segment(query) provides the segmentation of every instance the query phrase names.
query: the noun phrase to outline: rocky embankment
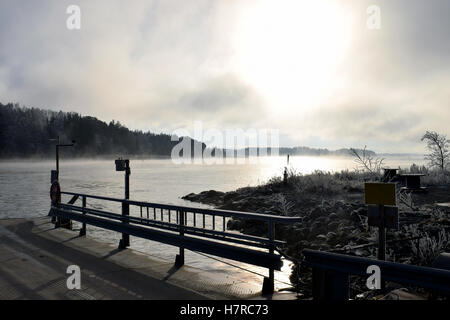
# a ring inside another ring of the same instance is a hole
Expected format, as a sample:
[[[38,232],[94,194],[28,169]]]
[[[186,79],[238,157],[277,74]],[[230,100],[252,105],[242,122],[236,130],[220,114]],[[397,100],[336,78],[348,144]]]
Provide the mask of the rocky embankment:
[[[369,228],[367,224],[367,207],[363,202],[364,197],[361,188],[355,188],[350,192],[346,192],[302,193],[296,188],[278,182],[262,186],[242,188],[232,192],[208,191],[184,196],[183,199],[206,204],[222,209],[301,217],[303,222],[290,225],[276,224],[276,238],[288,242],[284,252],[296,260],[302,260],[301,251],[306,248],[339,252],[360,256],[376,258],[377,228]],[[435,205],[435,199],[426,194],[402,200],[399,204],[400,220],[400,230],[388,230],[387,240],[392,241],[422,236],[424,239],[388,242],[387,249],[387,259],[391,261],[426,265],[431,263],[437,253],[449,245],[450,215]],[[261,222],[241,219],[233,219],[228,222],[227,228],[254,235],[267,236],[267,225]],[[310,294],[311,275],[310,271],[295,267],[290,279],[306,297]],[[353,295],[367,290],[361,282],[353,285]],[[413,206],[416,199],[420,206]]]

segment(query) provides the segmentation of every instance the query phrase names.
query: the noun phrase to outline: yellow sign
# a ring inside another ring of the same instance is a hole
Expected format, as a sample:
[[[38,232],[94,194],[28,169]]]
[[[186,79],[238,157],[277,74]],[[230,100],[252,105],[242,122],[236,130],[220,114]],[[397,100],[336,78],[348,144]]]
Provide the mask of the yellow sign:
[[[390,205],[396,205],[396,201],[395,184],[393,183],[365,183],[365,204]]]

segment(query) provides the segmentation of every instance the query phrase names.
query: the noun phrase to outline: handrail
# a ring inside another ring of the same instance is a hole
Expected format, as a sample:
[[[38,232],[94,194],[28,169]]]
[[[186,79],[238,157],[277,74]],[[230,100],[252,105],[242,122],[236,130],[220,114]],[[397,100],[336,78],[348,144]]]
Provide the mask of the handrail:
[[[323,271],[332,272],[327,275],[330,277],[329,282],[336,285],[338,281],[330,279],[334,277],[344,279],[339,288],[334,288],[327,287],[326,283],[322,283],[323,287],[319,291],[327,290],[337,292],[348,289],[342,284],[346,281],[341,275],[357,275],[363,277],[368,277],[367,271],[367,267],[371,265],[377,265],[380,269],[382,281],[385,280],[397,283],[407,284],[429,289],[431,289],[446,293],[450,293],[450,271],[442,269],[411,265],[378,260],[341,254],[306,249],[305,248],[302,252],[305,257],[304,263],[307,265],[316,269],[315,277],[320,278]],[[341,292],[337,296],[345,296],[345,293]],[[328,295],[322,292],[318,295]],[[316,279],[317,284],[320,279]]]
[[[269,268],[269,276],[263,281],[263,293],[272,293],[274,288],[274,270],[280,270],[282,263],[282,256],[274,252],[275,248],[284,245],[284,241],[275,240],[275,223],[301,223],[302,217],[290,217],[256,213],[217,209],[209,209],[139,201],[65,191],[60,194],[73,196],[71,200],[66,204],[61,203],[51,207],[49,215],[63,218],[69,221],[74,220],[82,223],[80,236],[86,235],[86,224],[122,233],[122,238],[119,243],[119,249],[124,249],[130,245],[129,239],[130,235],[171,245],[178,246],[180,251],[175,260],[175,266],[180,268],[184,263],[184,249],[197,251],[264,267]],[[231,232],[226,232],[226,217],[233,217],[267,222],[268,229],[267,238]],[[115,202],[121,204],[121,214],[96,209],[87,207],[87,199],[95,199]],[[130,215],[130,206],[140,207],[140,216]],[[223,231],[216,230],[216,217],[221,217],[223,221],[222,225]],[[206,224],[205,216],[212,216],[212,229]],[[202,223],[197,227],[195,217],[199,214],[203,216]],[[82,201],[82,207],[73,204],[80,197]],[[171,222],[172,212],[175,212],[176,223]],[[153,209],[153,217],[151,220],[149,213],[149,208]],[[147,218],[143,217],[143,208],[147,211]],[[164,211],[166,211],[168,221],[164,221]],[[188,215],[192,216],[192,220],[187,220]],[[159,220],[156,216],[156,211],[160,211],[158,214]],[[268,248],[268,252],[260,250]]]
[[[294,223],[303,221],[301,217],[289,217],[266,214],[228,210],[218,209],[211,209],[190,207],[156,203],[131,200],[92,195],[70,192],[61,192],[61,194],[71,195],[95,199],[111,201],[144,207],[149,207],[161,209],[174,210],[180,210],[186,212],[193,212],[201,214],[214,215],[226,217],[236,217],[255,220],[270,221],[281,223]]]
[[[278,256],[259,250],[249,249],[215,241],[209,241],[205,239],[159,230],[155,228],[148,228],[140,225],[128,224],[124,224],[120,222],[95,216],[78,213],[58,207],[52,207],[52,214],[101,228],[118,232],[125,232],[129,235],[149,240],[155,241],[196,251],[219,256],[225,258],[252,264],[264,267],[280,270],[282,265],[282,261]]]
[[[207,229],[203,229],[185,225],[181,227],[179,224],[144,218],[133,216],[125,216],[96,209],[88,208],[65,204],[60,204],[61,208],[87,213],[120,221],[125,221],[133,223],[160,228],[172,231],[179,231],[183,229],[185,233],[201,236],[213,238],[217,240],[231,240],[237,243],[261,247],[264,248],[272,244],[280,246],[286,243],[283,241],[275,240],[271,241],[265,238],[237,233],[222,232],[215,230]],[[230,238],[242,239],[247,241],[238,241]]]

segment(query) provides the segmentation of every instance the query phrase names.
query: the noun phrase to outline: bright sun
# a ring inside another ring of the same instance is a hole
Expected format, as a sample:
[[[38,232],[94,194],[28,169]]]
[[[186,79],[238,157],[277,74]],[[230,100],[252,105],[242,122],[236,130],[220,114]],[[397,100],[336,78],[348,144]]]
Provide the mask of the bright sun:
[[[258,2],[252,1],[254,5],[242,11],[237,27],[236,38],[236,68],[238,73],[264,96],[270,106],[270,110],[275,115],[281,111],[307,110],[320,102],[327,90],[335,84],[334,74],[340,60],[344,54],[350,40],[351,30],[348,17],[343,8],[338,5],[337,1],[327,0],[313,0],[309,1],[295,0],[263,0]]]

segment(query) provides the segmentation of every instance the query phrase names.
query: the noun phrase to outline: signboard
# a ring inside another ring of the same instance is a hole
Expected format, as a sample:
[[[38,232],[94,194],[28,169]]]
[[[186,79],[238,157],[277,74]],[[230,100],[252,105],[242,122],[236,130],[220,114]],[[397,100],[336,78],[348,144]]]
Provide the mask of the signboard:
[[[393,183],[365,183],[365,204],[390,205],[396,205],[396,201],[395,184]]]
[[[126,169],[129,165],[129,160],[127,159],[119,159],[115,160],[116,171],[126,171]]]
[[[394,206],[384,206],[383,208],[384,212],[383,217],[384,215],[384,227],[397,230],[399,229],[399,220],[398,207]],[[374,226],[379,227],[381,221],[379,213],[379,207],[375,205],[368,205],[368,226]]]

